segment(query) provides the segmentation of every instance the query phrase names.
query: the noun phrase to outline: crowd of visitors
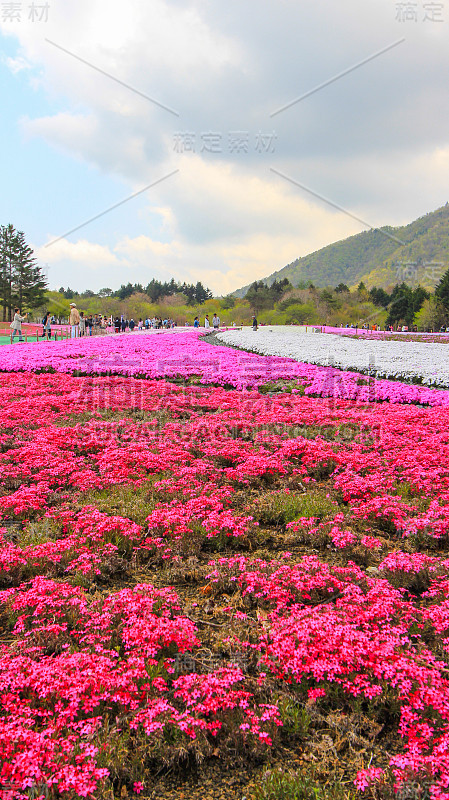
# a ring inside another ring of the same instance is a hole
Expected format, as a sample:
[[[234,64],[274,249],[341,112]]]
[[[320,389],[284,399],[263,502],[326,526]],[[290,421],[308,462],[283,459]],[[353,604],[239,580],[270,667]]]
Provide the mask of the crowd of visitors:
[[[70,303],[70,312],[69,323],[71,331],[71,338],[76,338],[87,335],[91,336],[98,333],[104,333],[107,327],[111,325],[111,321],[107,318],[99,314],[91,315],[85,315],[83,311],[79,311],[75,303]]]
[[[410,332],[408,331],[414,332],[418,331],[417,326],[413,326],[409,329],[409,327],[405,325],[399,325],[395,326],[391,325],[386,325],[384,329],[378,324],[374,324],[364,323],[361,326],[357,323],[346,323],[345,325],[341,324],[340,328],[351,329],[377,332],[384,330],[387,332]]]
[[[163,319],[159,317],[147,318],[144,320],[141,318],[136,322],[132,317],[129,321],[123,314],[121,317],[115,316],[114,323],[115,333],[138,330],[138,331],[153,329],[168,329],[176,327],[176,322],[170,318]]]
[[[52,327],[69,324],[71,338],[96,335],[111,332],[119,333],[149,330],[173,329],[177,327],[177,323],[174,319],[167,317],[163,319],[157,315],[151,318],[128,319],[125,315],[109,317],[99,314],[87,314],[79,310],[75,302],[71,302],[69,318],[62,319],[46,311],[40,323],[42,327],[42,333],[37,334],[48,341],[52,336]],[[378,324],[365,322],[363,324],[357,323],[340,324],[340,328],[353,329],[362,331],[413,332],[417,331],[417,326],[395,325],[388,325],[383,328]],[[28,314],[22,316],[19,308],[15,308],[14,318],[10,325],[12,342],[18,335],[19,341],[23,341],[22,328],[22,323],[27,320]],[[194,317],[193,327],[217,331],[220,327],[221,323],[219,315],[215,312],[210,321],[209,314],[205,314],[203,326],[198,315]],[[253,330],[257,331],[259,324],[253,313],[251,324]],[[449,333],[449,327],[442,326],[439,333]],[[185,327],[189,327],[190,323],[186,320]],[[231,322],[231,327],[235,327],[235,323]],[[57,329],[54,337],[58,335]]]
[[[134,319],[127,320],[124,316],[120,317],[117,316],[114,320],[114,326],[116,332],[134,331],[137,327],[138,330],[163,329],[170,329],[178,327],[176,321],[171,318],[167,318],[163,319],[159,317],[148,318],[144,320],[140,318],[137,323]],[[209,314],[205,315],[203,328],[208,329],[212,328],[217,331],[220,326],[220,318],[215,312],[211,322],[209,319]],[[199,328],[201,325],[199,317],[195,316],[193,324],[193,328]],[[189,327],[189,322],[185,321],[185,327]]]
[[[54,331],[54,338],[61,334],[59,327],[68,323],[71,338],[75,338],[108,333],[118,333],[167,329],[177,328],[177,323],[174,319],[167,317],[163,319],[157,315],[152,318],[128,319],[125,315],[109,317],[99,314],[87,314],[77,308],[76,302],[71,302],[70,307],[70,313],[69,318],[61,319],[52,314],[47,310],[39,324],[42,324],[42,332],[37,331],[37,335],[48,341],[52,338],[52,328],[57,327]],[[363,324],[357,323],[340,324],[341,328],[358,330],[365,332],[371,331],[375,332],[383,330],[387,332],[416,332],[418,327],[403,325],[387,325],[383,328],[378,324],[371,324],[364,322]],[[22,323],[28,320],[28,314],[22,315],[19,308],[14,308],[14,318],[10,325],[12,342],[18,335],[19,341],[23,341]],[[194,317],[193,325],[195,329],[202,327],[206,330],[218,331],[221,324],[219,314],[214,313],[211,321],[206,313],[202,325],[198,315]],[[259,324],[254,313],[250,324],[256,332]],[[439,333],[449,333],[449,327],[441,326]],[[189,327],[192,323],[185,321],[185,327]],[[235,322],[231,322],[231,327],[235,327]]]
[[[88,314],[79,310],[75,302],[71,302],[69,316],[65,318],[58,317],[46,310],[42,318],[38,320],[38,325],[42,325],[42,331],[37,330],[37,336],[48,341],[52,339],[52,331],[55,338],[60,334],[60,326],[68,325],[70,338],[75,338],[115,332],[116,333],[132,332],[136,330],[141,331],[168,329],[177,328],[177,323],[174,319],[167,317],[163,319],[157,315],[151,318],[128,319],[125,315],[109,317],[99,314]],[[204,329],[218,331],[221,324],[219,315],[215,312],[210,321],[209,314],[205,314],[202,326],[199,316],[195,316],[193,324],[194,328],[204,327]],[[17,334],[22,342],[22,323],[26,320],[28,315],[21,316],[20,309],[16,308],[14,319],[10,326],[13,340]],[[253,329],[257,330],[257,320],[253,314],[252,325]],[[189,327],[190,323],[186,320],[185,327]],[[232,327],[236,326],[233,321]]]
[[[128,319],[125,315],[110,317],[98,314],[86,314],[78,309],[76,303],[72,302],[70,306],[70,313],[68,319],[58,318],[46,310],[40,322],[42,329],[41,337],[50,340],[52,336],[52,326],[60,326],[68,323],[70,331],[70,337],[75,338],[94,335],[109,332],[121,333],[136,330],[140,331],[154,329],[174,329],[177,325],[175,320],[168,317],[163,319],[157,315],[152,318]],[[20,341],[23,341],[22,330],[22,322],[26,320],[27,315],[21,316],[20,309],[16,308],[14,319],[10,326],[13,340],[17,334]],[[211,323],[207,313],[203,324],[206,329],[211,328],[218,330],[220,326],[220,318],[215,312]],[[196,316],[193,324],[195,328],[200,327],[199,317]],[[188,321],[184,325],[189,326]]]

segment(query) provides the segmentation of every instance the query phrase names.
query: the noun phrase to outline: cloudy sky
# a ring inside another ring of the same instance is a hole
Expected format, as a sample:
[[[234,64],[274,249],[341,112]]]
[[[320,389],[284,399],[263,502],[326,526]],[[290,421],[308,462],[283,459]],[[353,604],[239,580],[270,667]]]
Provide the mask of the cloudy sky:
[[[218,295],[231,291],[333,241],[377,225],[406,223],[449,201],[449,115],[447,81],[449,61],[449,2],[376,0],[158,0],[48,0],[0,3],[1,169],[0,222],[23,230],[42,265],[48,265],[48,285],[84,289],[117,288],[121,283],[171,278],[207,284]]]

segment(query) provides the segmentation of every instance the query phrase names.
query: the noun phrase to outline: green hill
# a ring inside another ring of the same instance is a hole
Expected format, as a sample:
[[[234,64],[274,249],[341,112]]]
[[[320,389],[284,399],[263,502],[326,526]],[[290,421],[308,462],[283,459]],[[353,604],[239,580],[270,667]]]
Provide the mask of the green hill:
[[[404,281],[412,285],[420,284],[431,291],[449,264],[449,203],[445,205],[405,226],[396,228],[388,226],[364,232],[327,246],[304,257],[299,258],[264,279],[269,285],[276,279],[288,278],[293,285],[310,281],[317,287],[334,286],[344,282],[351,288],[363,281],[369,289],[374,286],[386,289]],[[248,287],[243,287],[234,294],[240,297],[244,296]]]

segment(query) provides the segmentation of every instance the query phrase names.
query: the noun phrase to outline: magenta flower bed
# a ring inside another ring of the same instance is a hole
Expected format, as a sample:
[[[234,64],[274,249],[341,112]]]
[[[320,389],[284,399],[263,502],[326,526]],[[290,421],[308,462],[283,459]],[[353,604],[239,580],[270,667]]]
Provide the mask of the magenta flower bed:
[[[358,373],[307,364],[286,358],[260,355],[202,342],[198,332],[167,332],[78,339],[58,342],[46,342],[5,346],[0,350],[0,371],[50,371],[81,375],[99,375],[110,374],[150,378],[179,377],[187,379],[197,376],[202,383],[232,386],[238,389],[252,388],[277,380],[296,380],[305,386],[306,395],[351,399],[361,402],[386,401],[397,403],[415,403],[434,406],[449,406],[449,391],[430,389],[389,380],[370,379]]]
[[[304,709],[316,706],[325,721],[336,715],[372,720],[380,738],[353,776],[356,788],[375,792],[385,783],[406,794],[416,784],[433,800],[449,799],[449,451],[447,394],[383,381],[374,384],[385,404],[341,399],[344,392],[373,401],[372,388],[355,375],[208,345],[185,332],[5,348],[14,370],[0,374],[0,799],[103,797],[123,787],[122,797],[151,789],[151,777],[177,745],[183,753],[251,752],[259,758],[279,745],[284,722],[281,699],[289,696]],[[249,387],[282,377],[306,383],[306,392],[263,395]],[[212,663],[205,662],[205,630],[222,631]],[[179,386],[163,378],[172,375],[235,386]],[[395,728],[395,751],[382,754],[382,722]],[[188,574],[197,588],[195,599],[181,591]],[[146,568],[168,587],[141,579]],[[254,557],[269,533],[267,557]],[[143,381],[126,373],[151,376]],[[94,378],[94,372],[118,373]]]
[[[377,340],[395,340],[407,342],[414,341],[434,343],[449,343],[449,333],[438,333],[416,332],[409,331],[405,332],[399,331],[386,331],[384,330],[376,331],[364,329],[360,327],[356,328],[345,328],[329,326],[317,326],[321,328],[323,333],[353,337],[359,337]]]

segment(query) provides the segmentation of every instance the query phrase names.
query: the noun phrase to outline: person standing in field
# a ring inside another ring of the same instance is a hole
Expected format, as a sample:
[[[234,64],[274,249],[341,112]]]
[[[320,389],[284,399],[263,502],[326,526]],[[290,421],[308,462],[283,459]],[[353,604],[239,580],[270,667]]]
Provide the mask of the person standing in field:
[[[79,334],[80,336],[84,336],[86,331],[86,321],[84,317],[84,312],[81,311],[80,314],[79,330]]]
[[[19,341],[23,341],[22,330],[22,323],[28,315],[26,312],[25,316],[21,316],[19,307],[13,310],[15,311],[14,318],[10,326],[12,333],[12,342],[14,339],[17,332],[19,335]]]
[[[210,323],[209,318],[207,313],[205,316],[205,320],[204,325],[205,329],[210,329]]]
[[[220,319],[216,313],[214,313],[212,324],[215,331],[216,331],[219,329],[220,325]]]
[[[77,338],[79,335],[79,329],[80,315],[75,303],[70,303],[70,312],[69,323],[71,327],[71,338]]]
[[[43,319],[43,336],[46,336],[47,341],[51,339],[51,318],[50,314],[47,310],[46,312]]]

